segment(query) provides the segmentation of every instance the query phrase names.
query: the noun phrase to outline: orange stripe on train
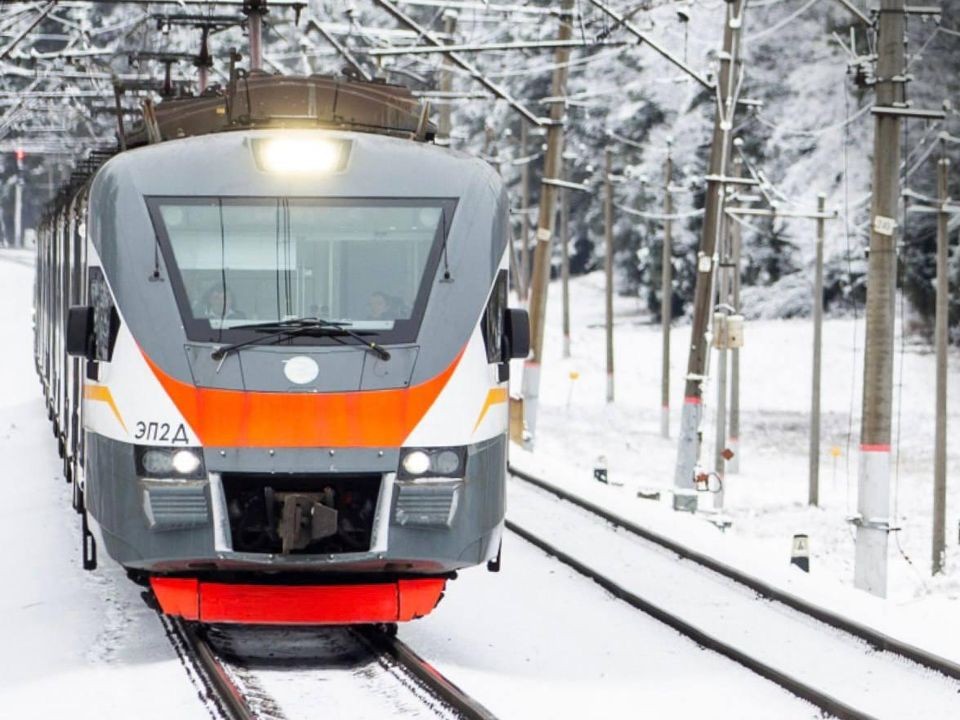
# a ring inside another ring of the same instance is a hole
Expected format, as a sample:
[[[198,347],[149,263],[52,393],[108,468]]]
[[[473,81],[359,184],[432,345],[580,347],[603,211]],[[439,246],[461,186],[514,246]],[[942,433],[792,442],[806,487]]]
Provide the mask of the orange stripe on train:
[[[399,447],[424,416],[446,385],[463,355],[463,350],[442,373],[418,385],[400,389],[327,393],[293,393],[228,390],[197,387],[169,376],[144,353],[144,358],[156,377],[203,445],[218,447]]]
[[[117,407],[108,386],[101,385],[87,384],[84,387],[83,394],[85,399],[93,401],[105,402],[109,407],[113,414],[126,432],[127,428]]]
[[[497,387],[489,390],[479,416],[472,431],[476,432],[489,410],[493,405],[507,402],[508,398],[508,392],[506,387]]]

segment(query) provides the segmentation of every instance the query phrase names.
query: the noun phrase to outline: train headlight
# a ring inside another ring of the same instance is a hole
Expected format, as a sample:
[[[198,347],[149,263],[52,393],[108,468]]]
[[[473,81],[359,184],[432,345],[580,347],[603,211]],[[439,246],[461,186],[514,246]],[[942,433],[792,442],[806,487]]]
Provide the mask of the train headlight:
[[[137,446],[135,454],[137,473],[140,477],[166,479],[195,479],[205,477],[205,471],[200,448],[172,448]]]
[[[326,174],[342,169],[345,164],[348,151],[347,142],[326,139],[297,137],[275,137],[254,141],[254,150],[258,165],[264,171],[280,174]]]
[[[172,455],[171,462],[173,468],[179,475],[189,475],[196,472],[199,468],[201,464],[201,459],[198,454],[191,450],[178,450]]]
[[[450,476],[455,475],[460,468],[460,457],[454,450],[447,449],[439,452],[433,457],[433,468],[438,474]]]
[[[398,475],[399,479],[414,479],[435,477],[446,478],[459,478],[465,476],[466,454],[466,447],[441,447],[439,448],[408,448],[401,451],[400,465]]]
[[[421,450],[413,450],[406,453],[403,457],[401,465],[403,470],[410,476],[421,476],[428,472],[430,468],[430,458],[428,454]]]

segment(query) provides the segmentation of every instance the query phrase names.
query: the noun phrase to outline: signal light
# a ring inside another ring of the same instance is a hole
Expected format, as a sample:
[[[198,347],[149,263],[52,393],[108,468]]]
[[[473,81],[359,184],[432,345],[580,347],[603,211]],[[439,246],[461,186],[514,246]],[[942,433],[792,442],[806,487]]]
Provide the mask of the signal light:
[[[22,148],[18,148],[15,152],[15,157],[18,163],[22,163],[25,158],[26,154]]]

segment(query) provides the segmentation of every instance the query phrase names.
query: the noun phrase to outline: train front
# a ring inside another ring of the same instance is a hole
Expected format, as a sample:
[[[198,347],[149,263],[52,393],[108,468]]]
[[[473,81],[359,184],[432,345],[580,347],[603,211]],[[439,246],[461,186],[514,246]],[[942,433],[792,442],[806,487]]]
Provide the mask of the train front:
[[[109,554],[135,575],[148,579],[164,612],[203,622],[350,623],[403,621],[429,613],[455,570],[497,559],[504,517],[508,360],[525,344],[523,319],[507,310],[507,208],[500,178],[484,163],[423,143],[371,134],[308,130],[260,130],[186,138],[125,152],[105,164],[93,181],[89,197],[88,289],[90,348],[84,389],[84,498]]]

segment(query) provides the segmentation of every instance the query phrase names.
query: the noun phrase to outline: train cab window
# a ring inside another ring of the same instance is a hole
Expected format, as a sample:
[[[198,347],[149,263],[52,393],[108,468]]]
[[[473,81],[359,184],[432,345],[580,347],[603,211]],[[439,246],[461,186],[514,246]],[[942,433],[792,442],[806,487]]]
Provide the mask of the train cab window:
[[[380,335],[378,342],[409,342],[415,338],[456,203],[444,200],[241,198],[151,198],[148,202],[189,338],[196,340],[243,340],[245,326],[313,316],[346,324],[350,328]],[[297,340],[306,343],[329,342],[329,338],[304,337]]]

